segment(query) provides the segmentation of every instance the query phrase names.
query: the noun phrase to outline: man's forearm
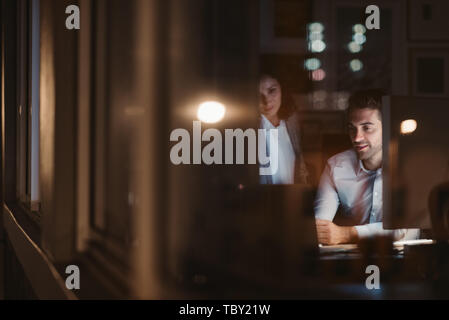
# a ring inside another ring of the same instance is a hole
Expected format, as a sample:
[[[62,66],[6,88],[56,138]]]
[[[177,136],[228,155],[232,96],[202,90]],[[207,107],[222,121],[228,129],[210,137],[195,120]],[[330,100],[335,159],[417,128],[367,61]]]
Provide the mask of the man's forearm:
[[[355,226],[359,239],[367,238],[374,236],[393,236],[394,241],[403,240],[408,240],[415,239],[419,238],[419,233],[420,235],[419,229],[406,229],[384,230],[382,221],[374,223],[363,225]]]

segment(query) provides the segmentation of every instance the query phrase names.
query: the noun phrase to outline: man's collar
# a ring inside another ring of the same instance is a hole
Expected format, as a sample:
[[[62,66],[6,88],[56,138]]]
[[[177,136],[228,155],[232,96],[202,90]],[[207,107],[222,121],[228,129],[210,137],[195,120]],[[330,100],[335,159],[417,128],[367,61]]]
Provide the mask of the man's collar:
[[[369,170],[364,167],[363,162],[363,161],[357,158],[358,162],[357,160],[355,170],[357,176],[363,172],[367,173],[368,174],[373,174],[379,172],[381,172],[382,168],[381,168],[374,170]]]

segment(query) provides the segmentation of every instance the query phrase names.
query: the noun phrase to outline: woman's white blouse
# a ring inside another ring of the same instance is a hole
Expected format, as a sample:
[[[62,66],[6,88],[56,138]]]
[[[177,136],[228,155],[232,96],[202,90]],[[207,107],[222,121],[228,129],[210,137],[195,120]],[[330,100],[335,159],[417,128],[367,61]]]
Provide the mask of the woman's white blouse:
[[[276,127],[262,114],[261,128],[266,129],[273,129],[278,130],[278,168],[276,172],[271,176],[273,184],[294,184],[295,156],[294,150],[287,130],[285,121],[281,120],[279,125],[280,126]],[[267,141],[267,146],[268,152],[270,150],[269,141],[269,134],[266,135]]]

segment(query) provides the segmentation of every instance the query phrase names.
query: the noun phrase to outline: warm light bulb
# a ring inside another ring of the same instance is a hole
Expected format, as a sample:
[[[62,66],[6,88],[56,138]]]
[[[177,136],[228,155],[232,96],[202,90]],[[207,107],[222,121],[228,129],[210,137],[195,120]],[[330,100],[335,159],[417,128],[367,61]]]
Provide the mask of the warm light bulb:
[[[224,117],[226,109],[224,105],[221,103],[214,101],[207,101],[200,104],[198,109],[197,116],[200,121],[207,123],[215,123],[221,121]]]
[[[411,119],[407,120],[405,120],[401,122],[400,130],[401,134],[409,134],[413,133],[416,129],[417,127],[417,123],[415,120]]]

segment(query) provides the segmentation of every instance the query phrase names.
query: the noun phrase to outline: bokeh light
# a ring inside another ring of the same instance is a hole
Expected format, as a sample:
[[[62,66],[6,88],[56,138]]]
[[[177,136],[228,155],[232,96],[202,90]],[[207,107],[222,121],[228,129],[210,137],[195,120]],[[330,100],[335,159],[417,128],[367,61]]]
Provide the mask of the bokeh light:
[[[324,37],[322,33],[319,33],[313,32],[309,34],[309,41],[323,40],[323,36]]]
[[[409,134],[413,133],[416,129],[417,128],[417,124],[416,120],[412,119],[408,119],[401,122],[401,124],[400,128],[401,134]]]
[[[356,72],[360,71],[363,67],[363,63],[358,59],[355,59],[351,60],[349,65],[351,70],[351,71]]]
[[[324,70],[322,69],[316,69],[318,70],[314,70],[311,75],[313,81],[322,81],[326,76],[326,74]]]
[[[366,41],[366,36],[362,34],[358,33],[357,33],[353,35],[353,41],[358,44],[361,45],[365,43]]]
[[[319,59],[315,58],[310,58],[305,61],[304,65],[306,69],[306,70],[310,71],[319,69],[321,66],[321,62]]]
[[[366,32],[366,27],[361,24],[357,24],[353,26],[353,31],[354,33],[363,34]]]
[[[324,90],[318,90],[313,92],[313,102],[316,103],[325,101],[327,97],[327,92]]]
[[[309,24],[308,28],[310,32],[316,33],[320,33],[324,31],[324,26],[323,24],[318,22],[314,22],[314,23]]]
[[[200,104],[198,109],[197,116],[200,121],[207,123],[214,123],[218,122],[222,120],[225,114],[226,109],[224,105],[221,103],[214,101],[207,101]]]
[[[326,45],[323,41],[319,40],[316,40],[311,42],[311,51],[314,52],[321,52],[325,50],[326,46]]]
[[[344,110],[347,108],[348,104],[348,100],[350,96],[350,93],[346,91],[340,91],[333,93],[333,97],[332,97],[335,104],[336,109],[343,110]]]
[[[361,51],[362,50],[362,46],[353,41],[348,44],[348,50],[352,53],[357,53]]]

